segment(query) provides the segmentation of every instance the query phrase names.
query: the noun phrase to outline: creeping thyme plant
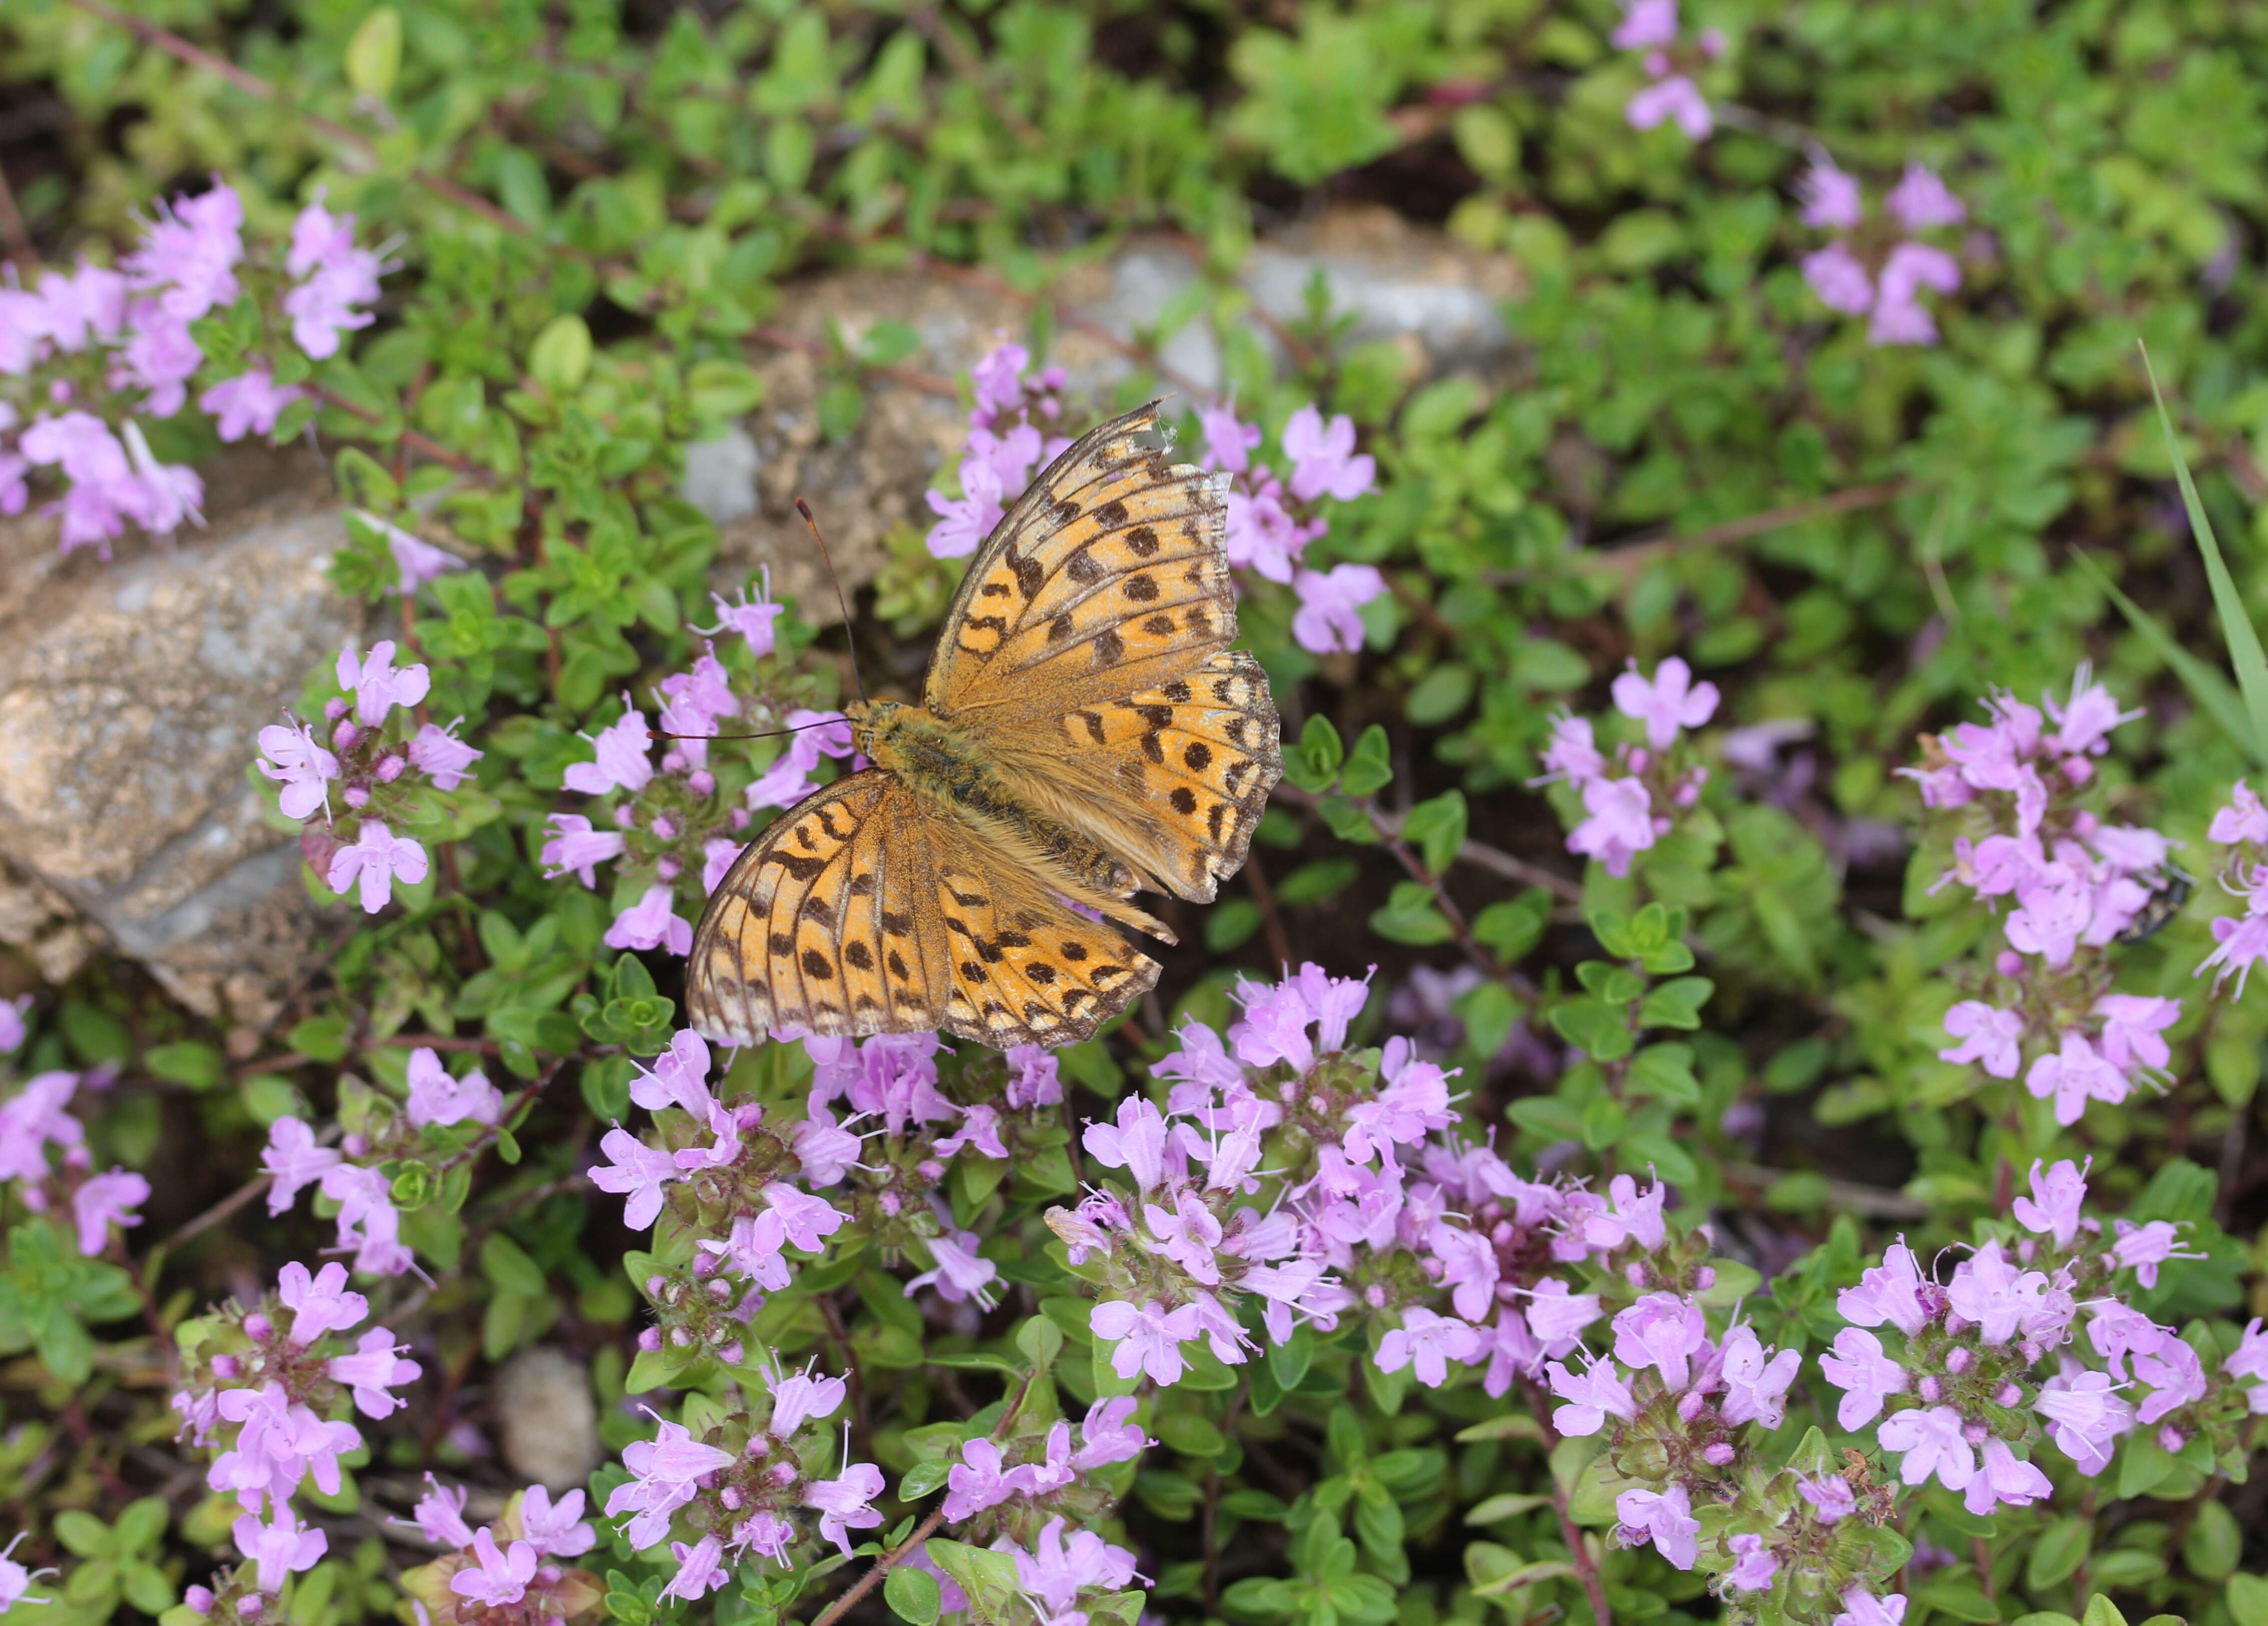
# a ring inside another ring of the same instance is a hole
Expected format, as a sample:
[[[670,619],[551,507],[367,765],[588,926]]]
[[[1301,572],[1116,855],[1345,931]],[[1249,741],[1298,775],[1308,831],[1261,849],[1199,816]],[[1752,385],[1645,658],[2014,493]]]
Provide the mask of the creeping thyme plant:
[[[711,1618],[728,1626],[1514,1626],[1607,1622],[2268,1626],[2257,1446],[2267,1402],[2268,674],[2257,634],[2268,526],[2268,337],[2256,291],[2268,40],[2256,5],[1506,0],[1496,6],[878,5],[21,0],[0,11],[0,533],[31,586],[134,607],[227,543],[244,487],[328,466],[331,587],[362,628],[231,746],[314,929],[277,1010],[219,1024],[169,1004],[120,953],[54,986],[0,950],[0,1614],[29,1621],[497,1626]],[[1243,870],[1210,907],[1173,905],[1160,985],[1088,1043],[998,1053],[927,1033],[712,1046],[683,1019],[684,960],[707,893],[779,812],[853,767],[847,645],[878,692],[912,688],[964,564],[1039,467],[1102,417],[1162,394],[1183,456],[1221,478],[1241,629],[1283,712],[1285,771]],[[922,447],[840,629],[695,504],[688,467],[756,438],[767,560],[806,559],[773,467],[858,467],[913,423]],[[531,1356],[570,1392],[524,1416]]]

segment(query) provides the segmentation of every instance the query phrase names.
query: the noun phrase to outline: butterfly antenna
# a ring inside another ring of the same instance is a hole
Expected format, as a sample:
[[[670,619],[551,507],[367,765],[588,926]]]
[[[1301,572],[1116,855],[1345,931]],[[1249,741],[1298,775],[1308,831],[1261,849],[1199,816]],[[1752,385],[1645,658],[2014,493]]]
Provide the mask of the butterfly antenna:
[[[869,700],[856,658],[854,625],[847,598],[832,561],[831,555],[811,508],[806,500],[799,496],[794,499],[794,504],[816,542],[843,615],[854,681],[862,705]]]
[[[843,718],[835,716],[786,728],[755,732],[692,734],[651,729],[646,730],[646,737],[650,739],[746,740],[785,736],[810,729],[842,725]]]

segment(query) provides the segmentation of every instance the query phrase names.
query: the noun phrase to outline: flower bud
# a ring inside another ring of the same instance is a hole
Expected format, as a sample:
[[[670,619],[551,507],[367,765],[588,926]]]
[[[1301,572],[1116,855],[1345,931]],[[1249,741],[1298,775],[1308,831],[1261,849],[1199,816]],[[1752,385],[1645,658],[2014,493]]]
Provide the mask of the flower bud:
[[[1935,1374],[1925,1374],[1918,1380],[1916,1391],[1924,1402],[1933,1404],[1942,1398],[1942,1387]]]
[[[746,1356],[743,1345],[736,1340],[725,1345],[718,1352],[718,1357],[725,1365],[735,1366],[740,1365]]]
[[[658,877],[664,882],[674,882],[680,872],[681,866],[675,859],[665,857],[659,859],[657,864]]]
[[[638,1348],[644,1352],[659,1352],[662,1347],[659,1328],[653,1327],[649,1327],[641,1330],[637,1340]]]
[[[2036,1339],[2023,1338],[2018,1341],[2015,1347],[2019,1354],[2027,1364],[2036,1364],[2040,1360],[2043,1352],[2043,1348]]]
[[[1971,1324],[1957,1313],[1948,1311],[1945,1319],[1945,1328],[1948,1335],[1957,1336],[1970,1330]]]
[[[249,1619],[257,1616],[266,1609],[266,1602],[262,1596],[256,1592],[240,1599],[237,1606],[237,1610],[240,1616]]]
[[[2014,978],[2021,975],[2025,968],[2022,957],[2013,950],[2003,949],[1996,955],[1994,962],[1996,971],[2004,977]]]
[[[2023,1397],[2023,1392],[2020,1385],[2011,1380],[2003,1383],[1994,1396],[1995,1403],[2004,1408],[2014,1408],[2020,1404]]]
[[[323,709],[324,719],[335,725],[345,718],[350,709],[348,702],[343,697],[328,700]]]
[[[692,1335],[688,1328],[681,1326],[671,1328],[669,1335],[669,1342],[681,1349],[689,1347],[692,1343]]]
[[[895,1218],[902,1211],[902,1202],[895,1191],[885,1190],[877,1197],[877,1206],[886,1217]]]
[[[1946,1372],[1957,1376],[1966,1372],[1973,1363],[1974,1354],[1970,1349],[1957,1346],[1947,1354],[1945,1364]]]
[[[618,828],[627,830],[637,828],[636,809],[632,805],[625,803],[615,806],[614,816]]]
[[[1363,1294],[1364,1301],[1370,1308],[1382,1310],[1387,1304],[1387,1295],[1383,1284],[1373,1283],[1365,1288]]]
[[[342,1149],[349,1158],[358,1158],[369,1151],[369,1143],[367,1137],[359,1132],[347,1134],[342,1140]]]
[[[374,776],[379,783],[389,784],[397,779],[407,767],[407,759],[399,754],[390,753],[379,761],[374,769]]]
[[[2185,1444],[2186,1437],[2180,1429],[2169,1424],[2161,1429],[2158,1438],[2161,1447],[2169,1453],[2178,1453]]]
[[[1624,1267],[1625,1278],[1632,1287],[1642,1289],[1646,1285],[1646,1273],[1643,1263],[1634,1261]]]
[[[342,718],[333,732],[332,743],[335,750],[341,753],[350,751],[361,737],[361,731],[353,721]]]
[[[704,797],[713,794],[716,783],[713,775],[705,769],[696,769],[688,777],[688,786],[697,795]]]
[[[725,1302],[732,1298],[733,1290],[731,1284],[721,1277],[710,1281],[707,1285],[709,1296],[718,1302]]]
[[[798,1470],[794,1465],[785,1460],[776,1464],[767,1471],[765,1477],[776,1485],[784,1488],[793,1483],[798,1476]]]
[[[347,807],[357,809],[366,806],[370,798],[369,789],[361,785],[348,785],[342,794],[342,799]]]
[[[771,1441],[766,1434],[755,1433],[751,1436],[745,1448],[745,1454],[754,1458],[762,1459],[769,1454],[771,1447]]]
[[[1712,1267],[1705,1264],[1697,1268],[1694,1274],[1695,1288],[1697,1291],[1705,1291],[1713,1287],[1718,1278],[1718,1274]]]
[[[2060,766],[2061,771],[2068,782],[2073,785],[2085,785],[2094,776],[2094,765],[2082,755],[2067,758]]]
[[[264,1313],[255,1312],[247,1316],[243,1324],[247,1335],[256,1342],[266,1342],[273,1334],[273,1325]]]
[[[658,1298],[663,1290],[667,1279],[664,1274],[656,1272],[646,1278],[645,1290],[649,1297]],[[699,1260],[708,1256],[696,1254],[696,1268]]]
[[[1734,1447],[1729,1442],[1717,1441],[1704,1449],[1702,1454],[1704,1459],[1714,1466],[1722,1467],[1729,1465],[1734,1459],[1736,1453]]]
[[[656,815],[650,822],[649,830],[658,840],[669,841],[675,839],[678,833],[675,823],[665,813]]]
[[[1628,765],[1633,774],[1643,774],[1653,760],[1650,752],[1641,747],[1633,747],[1629,749],[1627,755]]]
[[[1970,1420],[1963,1424],[1962,1432],[1963,1439],[1972,1446],[1982,1446],[1991,1436],[1991,1431],[1982,1421]]]
[[[941,1181],[945,1173],[945,1166],[938,1159],[932,1158],[921,1160],[916,1166],[916,1174],[923,1180],[932,1182]]]
[[[730,811],[728,821],[732,829],[736,832],[745,831],[751,821],[751,817],[747,810],[742,807],[736,806]]]
[[[1680,1395],[1676,1406],[1676,1412],[1682,1421],[1690,1424],[1697,1416],[1706,1403],[1706,1397],[1698,1391],[1689,1389]]]
[[[1491,1242],[1498,1247],[1509,1247],[1515,1240],[1517,1233],[1515,1228],[1509,1220],[1498,1220],[1491,1228],[1489,1233]]]
[[[211,1374],[217,1379],[232,1380],[239,1376],[241,1370],[241,1365],[233,1355],[221,1354],[214,1357],[210,1364]]]
[[[718,1496],[719,1504],[729,1511],[736,1511],[743,1505],[744,1497],[736,1486],[726,1484],[721,1488]],[[751,1445],[756,1442],[752,1439]]]

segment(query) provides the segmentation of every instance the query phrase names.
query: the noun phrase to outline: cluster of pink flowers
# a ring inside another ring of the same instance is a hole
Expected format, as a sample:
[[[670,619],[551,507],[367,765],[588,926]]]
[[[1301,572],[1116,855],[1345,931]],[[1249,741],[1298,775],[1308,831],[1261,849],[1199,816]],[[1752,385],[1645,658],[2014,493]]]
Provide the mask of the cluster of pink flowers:
[[[445,1490],[428,1475],[428,1490],[413,1509],[413,1520],[421,1535],[450,1551],[402,1578],[423,1616],[490,1626],[541,1626],[583,1613],[600,1600],[604,1587],[596,1576],[559,1562],[588,1554],[597,1545],[596,1533],[584,1517],[585,1494],[577,1489],[555,1500],[542,1485],[532,1485],[513,1496],[498,1519],[475,1531],[462,1515],[467,1492]]]
[[[1649,849],[1674,827],[1673,813],[1696,806],[1709,770],[1683,761],[1674,749],[1684,730],[1698,728],[1714,716],[1720,697],[1713,682],[1694,683],[1686,661],[1673,656],[1661,662],[1650,680],[1638,673],[1635,663],[1616,678],[1610,692],[1617,710],[1644,727],[1644,745],[1624,742],[1615,747],[1611,758],[1599,748],[1591,720],[1570,715],[1557,719],[1542,757],[1547,772],[1531,784],[1564,783],[1580,795],[1584,814],[1566,839],[1569,852],[1599,860],[1612,876],[1624,876],[1637,854]]]
[[[1845,1392],[1838,1421],[1858,1430],[1881,1417],[1876,1441],[1901,1459],[1901,1480],[1912,1486],[1934,1478],[1979,1513],[2002,1503],[2024,1507],[2051,1493],[2048,1479],[2016,1451],[2034,1431],[2045,1436],[2080,1472],[2093,1476],[2108,1466],[2119,1437],[2138,1427],[2156,1429],[2159,1445],[2172,1453],[2198,1438],[2226,1450],[2246,1416],[2268,1409],[2258,1379],[2268,1375],[2268,1344],[2257,1321],[2216,1375],[2188,1342],[2122,1301],[2117,1285],[2124,1272],[2148,1289],[2168,1261],[2203,1256],[2182,1250],[2179,1225],[2117,1218],[2110,1230],[2083,1213],[2086,1169],[2067,1160],[2032,1166],[2029,1193],[2013,1204],[2021,1232],[2009,1241],[1989,1240],[1955,1264],[1942,1287],[1901,1241],[1838,1300],[1848,1322],[1821,1364],[1828,1380]],[[1872,1328],[1896,1335],[1891,1350]]]
[[[1292,620],[1292,635],[1303,647],[1315,653],[1359,651],[1365,639],[1359,609],[1387,590],[1383,578],[1373,565],[1344,563],[1323,573],[1300,563],[1307,547],[1329,531],[1322,510],[1324,499],[1349,502],[1371,490],[1375,480],[1375,460],[1358,452],[1351,418],[1341,414],[1327,421],[1312,403],[1294,412],[1283,429],[1278,449],[1292,467],[1285,476],[1255,456],[1265,438],[1260,426],[1241,422],[1231,406],[1218,406],[1199,413],[1208,450],[1203,465],[1227,477],[1225,551],[1232,566],[1292,587],[1299,605]]]
[[[401,1236],[401,1218],[386,1167],[409,1158],[429,1158],[444,1164],[463,1155],[468,1136],[482,1138],[502,1122],[505,1105],[503,1094],[477,1065],[453,1075],[433,1048],[419,1047],[410,1052],[401,1100],[350,1079],[341,1082],[339,1145],[325,1145],[306,1121],[286,1115],[272,1121],[261,1166],[269,1178],[268,1212],[276,1217],[291,1209],[300,1191],[313,1186],[326,1204],[335,1205],[337,1250],[352,1254],[355,1271],[375,1276],[396,1276],[415,1269],[413,1255]]]
[[[326,703],[323,735],[297,717],[260,730],[257,770],[279,785],[278,805],[284,816],[302,821],[301,853],[335,894],[355,892],[364,912],[376,913],[391,901],[395,881],[416,885],[429,874],[430,857],[417,840],[394,833],[407,793],[420,777],[441,791],[454,791],[470,777],[471,765],[484,754],[454,736],[461,718],[445,727],[416,718],[416,712],[430,690],[430,674],[423,663],[394,666],[395,644],[383,640],[362,656],[342,650],[335,672],[342,695]],[[397,707],[411,714],[405,723],[393,718]]]
[[[2230,803],[2217,811],[2208,828],[2208,840],[2224,850],[2215,872],[2224,890],[2245,902],[2242,915],[2216,917],[2210,927],[2218,945],[2198,967],[2197,975],[2213,969],[2216,994],[2231,974],[2235,976],[2240,998],[2251,968],[2268,959],[2268,809],[2243,781],[2233,784]]]
[[[1899,771],[1918,782],[1926,807],[1951,813],[1964,832],[1953,839],[1954,868],[1938,885],[1960,885],[1990,907],[2010,901],[2003,925],[2006,946],[1994,954],[1982,997],[1961,1000],[1946,1016],[1947,1031],[1959,1042],[1939,1053],[1945,1061],[1977,1064],[1995,1078],[2022,1078],[2032,1096],[2053,1100],[2058,1122],[2075,1123],[2091,1100],[2119,1104],[2171,1059],[2164,1033],[2181,1014],[2179,1000],[2113,992],[2110,951],[2169,879],[2169,842],[2154,829],[2105,823],[2080,803],[2112,729],[2142,714],[2121,710],[2115,698],[2082,667],[2067,702],[2044,696],[2044,712],[2004,694],[1986,703],[1991,719],[1924,739],[1924,766]]]
[[[1075,1431],[1070,1422],[1057,1418],[1044,1434],[1022,1431],[1003,1444],[988,1436],[966,1440],[947,1474],[943,1517],[975,1541],[992,1534],[1002,1550],[1012,1549],[1037,1536],[1051,1522],[1088,1526],[1115,1505],[1116,1492],[1093,1477],[1098,1469],[1138,1458],[1152,1442],[1131,1419],[1138,1402],[1131,1397],[1105,1397],[1094,1402]]]
[[[1859,181],[1822,156],[1816,158],[1801,182],[1804,224],[1838,234],[1828,245],[1804,256],[1801,273],[1825,305],[1843,314],[1869,317],[1868,339],[1874,345],[1929,345],[1937,340],[1937,325],[1920,298],[1925,290],[1950,295],[1961,283],[1960,265],[1948,252],[1917,239],[1921,232],[1957,225],[1966,218],[1965,208],[1933,170],[1911,163],[1900,181],[1882,198],[1882,215],[1869,222]]]
[[[150,1196],[151,1188],[144,1176],[116,1166],[105,1173],[93,1172],[82,1122],[68,1109],[82,1084],[107,1082],[108,1078],[57,1070],[33,1074],[13,1094],[0,1101],[0,1181],[13,1182],[14,1196],[33,1213],[69,1215],[81,1254],[95,1258],[108,1250],[113,1226],[131,1227],[143,1223],[134,1210]],[[0,1031],[0,1050],[13,1049],[22,1043],[21,1006],[0,1001],[0,1026],[12,1027],[14,1035]]]
[[[1727,42],[1720,30],[1704,27],[1689,45],[1682,40],[1678,0],[1625,0],[1625,14],[1609,38],[1618,49],[1640,52],[1648,83],[1625,104],[1625,119],[1634,129],[1647,129],[1672,121],[1693,141],[1704,140],[1712,133],[1715,118],[1695,79],[1704,69],[1724,55]]]
[[[938,559],[963,558],[976,552],[1033,476],[1071,443],[1052,428],[1062,414],[1063,369],[1052,366],[1033,376],[1028,349],[1013,342],[1001,342],[979,360],[970,373],[974,400],[957,475],[961,497],[951,499],[934,489],[926,493],[927,503],[939,517],[925,538],[929,552]]]
[[[665,677],[655,686],[656,718],[652,725],[625,693],[622,716],[590,738],[593,760],[568,767],[565,788],[586,796],[615,798],[605,829],[585,813],[553,813],[540,857],[548,876],[574,873],[586,887],[595,887],[597,865],[619,860],[645,881],[604,935],[607,945],[618,949],[663,950],[681,957],[690,951],[693,915],[744,849],[755,810],[792,806],[820,787],[811,776],[822,756],[841,759],[851,755],[850,726],[839,712],[784,707],[768,698],[745,698],[735,690],[733,674],[711,644],[686,672]],[[722,791],[710,759],[709,739],[726,717],[794,732],[776,759],[733,798]],[[779,606],[742,591],[736,604],[713,596],[721,630],[736,633],[756,659],[773,652]],[[653,733],[666,734],[657,765]]]
[[[661,1596],[693,1601],[726,1583],[732,1563],[749,1556],[789,1567],[791,1549],[809,1533],[850,1554],[849,1531],[877,1527],[883,1516],[871,1505],[885,1487],[879,1467],[849,1461],[847,1442],[838,1454],[822,1424],[843,1406],[846,1388],[841,1379],[779,1372],[776,1359],[762,1377],[772,1396],[767,1416],[760,1423],[746,1409],[734,1411],[696,1438],[685,1425],[661,1421],[656,1438],[626,1446],[622,1460],[631,1477],[611,1490],[605,1507],[608,1518],[627,1518],[622,1532],[641,1551],[666,1545],[679,1569]],[[832,1460],[837,1472],[823,1478],[819,1465]]]
[[[297,1262],[284,1265],[275,1291],[249,1311],[235,1300],[178,1332],[185,1386],[172,1399],[190,1443],[216,1453],[206,1483],[214,1492],[234,1497],[244,1512],[232,1530],[244,1561],[214,1588],[191,1588],[191,1606],[210,1615],[223,1599],[231,1621],[261,1615],[291,1573],[311,1569],[327,1550],[324,1533],[300,1526],[289,1500],[306,1479],[329,1495],[342,1489],[341,1457],[364,1445],[360,1430],[340,1415],[346,1409],[379,1421],[408,1403],[396,1391],[421,1374],[385,1327],[370,1327],[350,1344],[345,1337],[370,1315],[366,1299],[349,1289],[347,1269],[334,1262],[313,1272]]]
[[[352,217],[333,217],[318,200],[298,216],[281,270],[246,254],[242,200],[218,180],[207,192],[160,203],[140,243],[113,269],[90,264],[46,272],[32,288],[19,285],[11,267],[0,292],[0,514],[23,511],[33,471],[51,468],[64,484],[57,504],[64,550],[92,545],[105,553],[129,523],[160,536],[198,517],[202,482],[189,467],[159,463],[138,420],[172,418],[187,404],[190,381],[206,360],[190,324],[250,293],[277,298],[299,349],[317,360],[336,353],[340,333],[369,324],[384,265],[378,254],[354,246]],[[196,399],[225,440],[268,431],[300,392],[257,363],[206,388]]]

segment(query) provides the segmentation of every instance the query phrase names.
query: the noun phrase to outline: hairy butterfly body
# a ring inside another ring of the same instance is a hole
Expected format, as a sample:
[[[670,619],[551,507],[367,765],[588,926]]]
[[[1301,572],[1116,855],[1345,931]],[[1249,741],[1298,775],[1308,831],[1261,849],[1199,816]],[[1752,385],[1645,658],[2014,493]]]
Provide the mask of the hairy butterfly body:
[[[1147,434],[1158,427],[1155,402],[1095,429],[1051,463],[1004,517],[973,560],[948,614],[918,705],[885,700],[849,709],[857,747],[872,762],[790,809],[736,862],[711,898],[691,948],[687,999],[695,1028],[725,1043],[752,1043],[782,1025],[833,1035],[938,1029],[995,1046],[1077,1043],[1155,983],[1160,968],[1094,915],[1174,940],[1162,923],[1126,901],[1144,888],[1204,901],[1240,867],[1281,765],[1278,717],[1258,663],[1228,647],[1238,631],[1224,541],[1226,477],[1169,462]]]

